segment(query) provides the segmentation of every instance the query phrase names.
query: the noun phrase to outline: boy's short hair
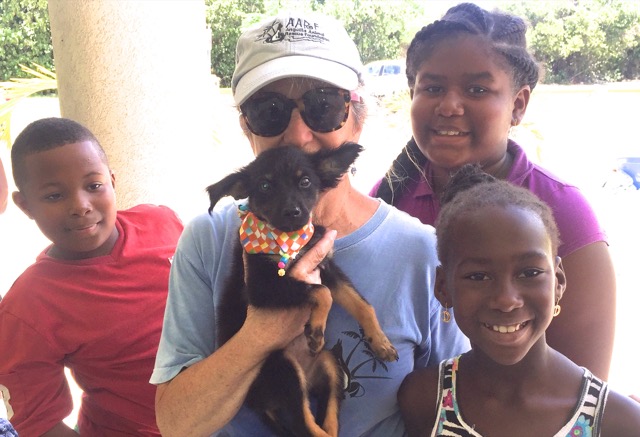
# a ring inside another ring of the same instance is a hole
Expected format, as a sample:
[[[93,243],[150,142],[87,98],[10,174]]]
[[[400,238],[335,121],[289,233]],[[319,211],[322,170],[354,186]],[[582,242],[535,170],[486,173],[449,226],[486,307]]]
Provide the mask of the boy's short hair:
[[[54,117],[40,119],[29,124],[17,137],[12,147],[11,152],[12,169],[14,181],[18,190],[22,189],[27,181],[27,176],[25,166],[25,157],[37,153],[53,149],[68,144],[86,141],[91,141],[94,145],[104,163],[108,166],[107,155],[97,139],[90,130],[79,123],[70,119]]]

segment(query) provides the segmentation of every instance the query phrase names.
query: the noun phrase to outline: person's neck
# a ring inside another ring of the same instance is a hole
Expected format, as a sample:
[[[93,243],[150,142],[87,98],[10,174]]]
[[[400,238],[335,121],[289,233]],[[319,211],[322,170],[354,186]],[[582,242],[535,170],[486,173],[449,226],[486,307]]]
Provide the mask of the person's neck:
[[[506,179],[509,173],[513,163],[513,158],[512,154],[507,150],[502,158],[502,159],[491,165],[483,166],[483,170],[487,173],[493,176],[498,179]]]
[[[507,435],[517,435],[526,430],[535,435],[551,435],[566,424],[567,419],[574,411],[583,382],[583,370],[561,354],[548,346],[543,339],[532,347],[524,358],[517,363],[510,365],[501,365],[476,348],[463,355],[459,363],[456,390],[456,396],[464,417],[471,424],[481,433],[486,435],[500,433]],[[489,418],[504,412],[505,416],[499,424]],[[530,428],[522,423],[529,423]]]
[[[118,229],[115,225],[109,237],[102,245],[91,251],[85,252],[73,252],[60,249],[60,247],[54,244],[50,246],[46,253],[46,255],[52,258],[70,261],[75,261],[109,255],[113,249],[119,237],[119,233]]]
[[[507,151],[501,159],[490,165],[483,165],[483,171],[493,176],[498,179],[506,179],[512,167],[514,158],[513,158],[512,154]],[[449,181],[458,169],[439,168],[434,166],[432,172],[432,176],[431,181],[432,189],[435,194],[440,195]]]
[[[359,228],[371,218],[377,209],[379,204],[377,200],[370,197],[359,192],[353,188],[348,180],[342,180],[337,187],[323,194],[318,205],[314,210],[314,223],[324,226],[327,229],[333,229],[337,231],[337,237],[341,238],[353,232]]]
[[[560,354],[549,346],[543,340],[532,347],[528,354],[518,363],[511,365],[500,365],[481,351],[473,349],[461,357],[460,368],[464,375],[467,382],[473,384],[475,390],[479,390],[485,393],[489,393],[498,398],[508,399],[519,393],[524,394],[540,388],[546,382],[550,380],[549,375],[556,371],[560,361]]]

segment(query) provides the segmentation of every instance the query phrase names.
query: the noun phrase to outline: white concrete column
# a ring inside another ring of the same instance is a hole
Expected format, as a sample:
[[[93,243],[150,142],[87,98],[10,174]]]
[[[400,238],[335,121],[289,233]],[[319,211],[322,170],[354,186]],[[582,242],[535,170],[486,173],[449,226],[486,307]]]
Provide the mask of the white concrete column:
[[[119,208],[127,208],[139,203],[152,203],[170,205],[186,218],[205,210],[208,204],[203,188],[216,179],[206,171],[213,156],[213,126],[212,109],[219,93],[210,76],[210,34],[206,29],[204,0],[49,0],[49,11],[61,112],[62,116],[76,120],[91,129],[107,152],[111,166],[116,174],[116,190]]]

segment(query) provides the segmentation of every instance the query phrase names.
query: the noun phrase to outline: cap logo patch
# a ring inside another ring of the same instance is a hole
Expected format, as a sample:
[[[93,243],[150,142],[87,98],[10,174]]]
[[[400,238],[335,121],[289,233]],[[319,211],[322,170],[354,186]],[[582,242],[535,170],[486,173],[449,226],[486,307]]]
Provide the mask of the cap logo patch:
[[[255,41],[262,41],[269,44],[284,41],[294,42],[303,41],[309,41],[319,43],[329,42],[329,40],[325,35],[325,33],[318,30],[318,23],[313,23],[303,19],[290,17],[285,25],[282,21],[275,19],[269,26],[265,27],[263,33],[257,36]]]

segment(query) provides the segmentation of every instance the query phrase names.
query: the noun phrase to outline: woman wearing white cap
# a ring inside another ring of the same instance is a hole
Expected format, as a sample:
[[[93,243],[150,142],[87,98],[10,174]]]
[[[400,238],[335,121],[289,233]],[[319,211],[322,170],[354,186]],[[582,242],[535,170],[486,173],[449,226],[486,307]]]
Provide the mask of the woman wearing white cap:
[[[333,241],[334,258],[364,297],[375,307],[381,326],[399,353],[398,362],[384,363],[371,357],[356,321],[339,308],[331,310],[325,334],[326,347],[334,351],[342,365],[347,382],[340,412],[340,436],[403,436],[404,428],[396,401],[396,392],[405,375],[416,367],[423,367],[468,350],[468,342],[453,323],[443,324],[440,320],[440,308],[432,293],[437,261],[433,229],[381,202],[355,190],[346,176],[336,187],[323,194],[313,220],[331,230],[314,250],[301,259],[288,273],[310,282],[318,282],[317,263],[329,250]],[[185,229],[173,261],[164,328],[151,382],[158,385],[156,405],[158,423],[163,435],[269,436],[273,434],[243,402],[264,358],[273,350],[280,349],[302,334],[310,310],[260,310],[250,307],[243,328],[220,348],[216,341],[216,308],[231,262],[230,255],[240,221],[233,204],[196,218]],[[367,110],[357,91],[361,84],[362,66],[357,48],[340,23],[328,17],[303,13],[284,13],[265,21],[243,33],[237,44],[236,67],[232,81],[233,96],[241,111],[240,122],[256,155],[265,150],[291,144],[309,152],[338,147],[345,141],[358,142]],[[322,94],[323,112],[314,111],[313,105]]]

